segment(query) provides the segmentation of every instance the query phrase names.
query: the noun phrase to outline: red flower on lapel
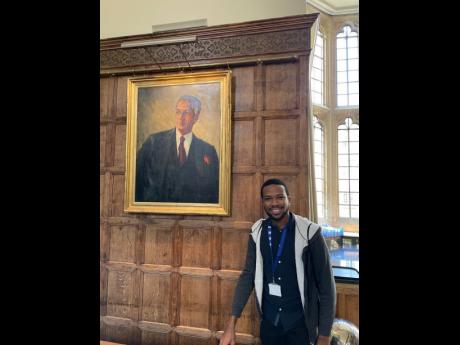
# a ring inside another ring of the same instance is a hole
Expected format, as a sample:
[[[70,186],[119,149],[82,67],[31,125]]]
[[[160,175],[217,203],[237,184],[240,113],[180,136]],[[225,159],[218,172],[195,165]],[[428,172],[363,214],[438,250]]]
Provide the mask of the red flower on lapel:
[[[208,155],[204,155],[203,160],[206,165],[209,165],[210,163],[210,159]]]

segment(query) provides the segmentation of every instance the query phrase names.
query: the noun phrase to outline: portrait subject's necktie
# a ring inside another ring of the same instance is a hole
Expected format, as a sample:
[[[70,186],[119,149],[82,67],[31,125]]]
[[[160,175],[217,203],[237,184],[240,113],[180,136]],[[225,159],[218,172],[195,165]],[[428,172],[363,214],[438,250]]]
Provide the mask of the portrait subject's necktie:
[[[179,154],[179,161],[181,166],[185,163],[186,159],[186,153],[184,145],[185,137],[183,136],[180,137]]]

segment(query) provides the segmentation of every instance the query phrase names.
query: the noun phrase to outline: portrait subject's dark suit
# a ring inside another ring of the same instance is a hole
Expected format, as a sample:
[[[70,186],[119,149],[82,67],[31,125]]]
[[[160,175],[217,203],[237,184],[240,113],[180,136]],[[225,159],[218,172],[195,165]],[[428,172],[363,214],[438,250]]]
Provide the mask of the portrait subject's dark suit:
[[[186,162],[180,167],[177,153],[176,138],[176,129],[169,130],[150,135],[138,152],[136,165],[135,202],[169,202],[192,203],[218,203],[219,181],[219,161],[215,148],[211,145],[193,135]]]

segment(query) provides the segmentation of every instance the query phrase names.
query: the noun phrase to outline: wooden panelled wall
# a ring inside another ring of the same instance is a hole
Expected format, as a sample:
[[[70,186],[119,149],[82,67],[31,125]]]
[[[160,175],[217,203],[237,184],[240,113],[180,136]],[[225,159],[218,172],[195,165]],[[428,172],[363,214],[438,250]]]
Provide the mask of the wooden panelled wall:
[[[127,71],[138,71],[137,75],[150,75],[173,72],[161,67],[170,66],[174,57],[170,54],[170,61],[130,62],[129,57],[121,60],[116,57],[127,53],[117,47],[117,40],[101,41],[100,121],[101,155],[100,177],[101,211],[100,239],[101,247],[100,299],[101,303],[101,339],[127,344],[182,344],[186,345],[216,344],[229,318],[234,287],[244,263],[250,227],[254,221],[264,216],[260,203],[259,189],[264,180],[277,176],[287,182],[292,200],[291,210],[307,217],[308,201],[307,178],[308,164],[307,153],[308,77],[310,28],[317,15],[299,16],[203,29],[198,34],[209,41],[214,40],[223,44],[221,50],[193,57],[187,62],[194,71],[224,68],[232,68],[232,198],[231,217],[142,214],[128,214],[123,211],[127,97]],[[237,325],[238,344],[258,344],[258,317],[252,295]],[[291,42],[283,40],[276,41],[278,35],[291,37]],[[224,54],[225,67],[219,66]],[[283,51],[279,53],[279,45],[285,45]]]
[[[359,285],[343,283],[337,283],[336,286],[337,294],[336,317],[347,320],[351,322],[359,328]]]

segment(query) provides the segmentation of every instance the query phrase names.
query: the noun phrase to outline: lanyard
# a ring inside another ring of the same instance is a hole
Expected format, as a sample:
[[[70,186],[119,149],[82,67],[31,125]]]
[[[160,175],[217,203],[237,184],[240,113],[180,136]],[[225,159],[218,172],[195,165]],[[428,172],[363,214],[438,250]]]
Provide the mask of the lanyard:
[[[268,237],[269,243],[272,262],[272,274],[273,280],[274,282],[275,271],[282,253],[286,236],[287,231],[287,227],[286,225],[284,229],[282,232],[280,243],[279,243],[276,257],[274,261],[273,260],[272,242],[271,235],[272,231],[271,230],[271,225],[268,225]]]

